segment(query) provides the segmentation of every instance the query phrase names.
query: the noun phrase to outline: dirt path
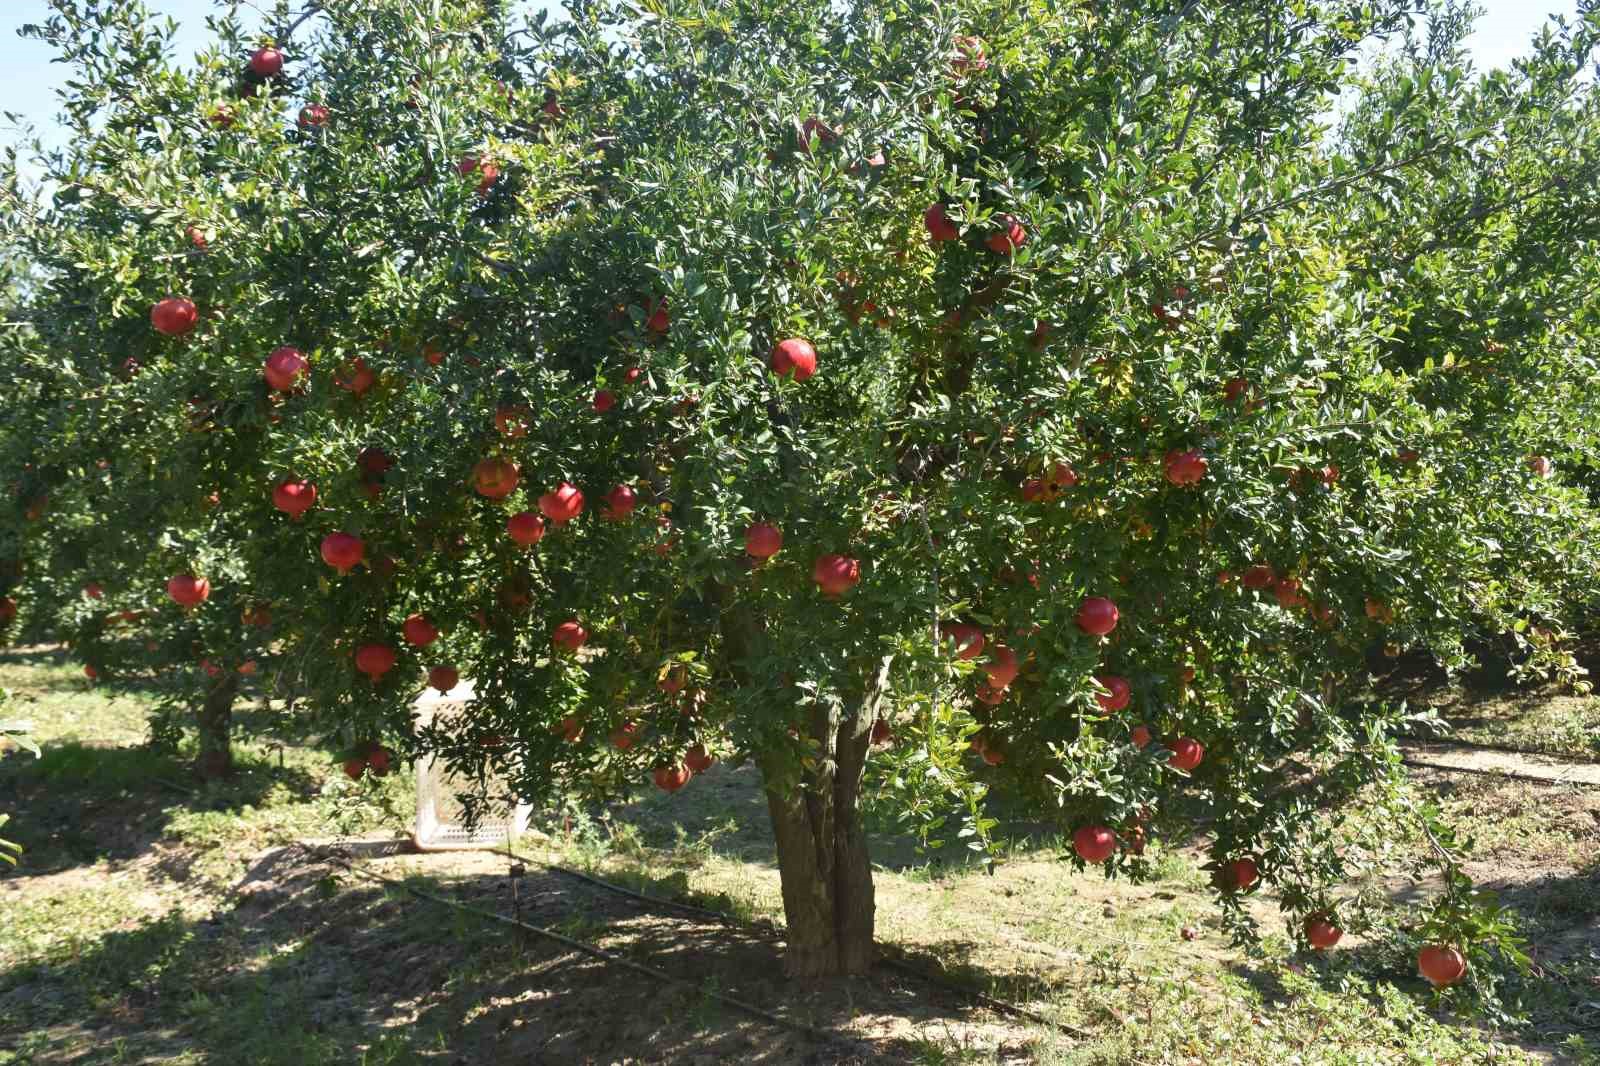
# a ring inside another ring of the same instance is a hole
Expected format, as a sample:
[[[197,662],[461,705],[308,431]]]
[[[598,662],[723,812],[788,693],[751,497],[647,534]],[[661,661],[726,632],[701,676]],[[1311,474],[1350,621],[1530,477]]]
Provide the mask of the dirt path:
[[[1447,742],[1403,741],[1400,748],[1410,764],[1438,769],[1501,775],[1552,784],[1568,784],[1600,788],[1600,763],[1452,744]]]

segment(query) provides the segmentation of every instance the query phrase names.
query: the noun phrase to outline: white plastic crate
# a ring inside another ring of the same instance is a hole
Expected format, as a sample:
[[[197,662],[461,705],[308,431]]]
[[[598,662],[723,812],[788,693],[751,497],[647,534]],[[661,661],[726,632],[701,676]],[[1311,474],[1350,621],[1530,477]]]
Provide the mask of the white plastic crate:
[[[531,813],[529,805],[518,803],[508,811],[485,815],[469,830],[458,795],[465,794],[505,796],[504,784],[494,777],[483,781],[449,773],[443,761],[431,756],[418,762],[416,784],[417,806],[414,841],[418,849],[424,851],[491,849],[504,846],[526,831]],[[426,725],[442,717],[460,714],[473,696],[471,682],[461,682],[446,694],[430,688],[415,703],[419,725]]]

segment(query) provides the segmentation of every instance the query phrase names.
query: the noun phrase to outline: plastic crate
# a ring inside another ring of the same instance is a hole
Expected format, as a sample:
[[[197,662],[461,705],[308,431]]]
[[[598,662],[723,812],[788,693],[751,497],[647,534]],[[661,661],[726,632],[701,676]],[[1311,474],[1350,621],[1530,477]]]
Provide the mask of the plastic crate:
[[[506,810],[502,801],[497,811],[485,814],[470,828],[459,796],[464,794],[503,799],[508,793],[503,782],[493,776],[482,780],[448,772],[444,762],[433,756],[417,762],[415,844],[420,851],[491,849],[504,846],[526,831],[532,808],[519,802]],[[461,713],[474,696],[471,682],[462,682],[445,694],[431,688],[414,704],[420,726]]]

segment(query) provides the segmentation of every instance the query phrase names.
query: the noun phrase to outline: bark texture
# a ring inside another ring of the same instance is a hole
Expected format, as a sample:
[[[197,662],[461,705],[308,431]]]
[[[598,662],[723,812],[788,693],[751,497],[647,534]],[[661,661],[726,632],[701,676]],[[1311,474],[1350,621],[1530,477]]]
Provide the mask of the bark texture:
[[[196,773],[202,780],[215,780],[232,774],[231,739],[232,712],[239,685],[238,677],[230,674],[216,683],[209,691],[197,715],[199,751],[196,763]]]

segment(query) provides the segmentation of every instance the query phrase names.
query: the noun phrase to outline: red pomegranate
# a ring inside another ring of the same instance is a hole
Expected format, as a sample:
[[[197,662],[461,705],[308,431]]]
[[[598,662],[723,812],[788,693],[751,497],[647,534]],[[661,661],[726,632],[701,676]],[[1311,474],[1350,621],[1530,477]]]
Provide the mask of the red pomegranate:
[[[645,325],[647,330],[657,334],[664,334],[669,330],[670,322],[667,301],[664,297],[655,302],[647,314]]]
[[[923,220],[931,241],[936,244],[944,241],[957,240],[960,235],[959,227],[948,217],[944,203],[935,203],[925,210]]]
[[[0,597],[0,627],[4,627],[16,618],[18,611],[18,606],[15,600],[9,597]]]
[[[1204,754],[1204,748],[1198,741],[1187,737],[1181,737],[1170,744],[1172,754],[1169,764],[1173,768],[1187,772],[1194,770],[1202,761]]]
[[[223,129],[231,128],[235,120],[235,115],[232,107],[225,105],[219,105],[210,113],[209,120],[217,127]]]
[[[98,678],[98,670],[93,664],[86,664],[83,668],[84,675],[88,680],[93,681]]]
[[[1368,618],[1381,623],[1391,623],[1394,618],[1393,610],[1383,601],[1370,597],[1365,599],[1364,608]]]
[[[593,409],[600,414],[608,411],[615,405],[616,397],[614,393],[609,390],[602,389],[595,392],[592,401]]]
[[[1247,568],[1241,576],[1241,582],[1245,587],[1253,589],[1264,589],[1275,584],[1278,576],[1270,565],[1257,563]]]
[[[167,584],[167,591],[170,598],[179,605],[188,608],[195,607],[209,598],[210,586],[207,579],[190,575],[180,575],[170,578]]]
[[[1125,709],[1131,701],[1131,687],[1126,678],[1117,675],[1099,674],[1094,679],[1108,691],[1096,694],[1096,699],[1101,708],[1108,712],[1116,712]]]
[[[1074,850],[1084,862],[1094,864],[1104,862],[1116,852],[1117,840],[1115,833],[1107,827],[1099,825],[1082,826],[1073,833]]]
[[[657,767],[653,775],[656,786],[662,790],[672,794],[685,786],[692,777],[692,772],[687,766],[680,764]]]
[[[813,566],[812,578],[824,595],[830,598],[836,598],[851,590],[860,581],[860,568],[858,560],[839,554],[827,554],[817,558]]]
[[[1142,750],[1152,741],[1152,733],[1149,727],[1143,723],[1133,727],[1130,733],[1130,739],[1136,748]]]
[[[428,674],[429,685],[441,693],[447,693],[456,687],[459,682],[459,672],[455,667],[447,665],[441,665],[431,668]]]
[[[1208,463],[1198,450],[1182,451],[1174,448],[1168,452],[1163,461],[1163,472],[1169,483],[1181,487],[1196,484],[1205,477],[1208,469]]]
[[[315,485],[308,481],[290,478],[278,484],[273,491],[273,503],[276,508],[297,520],[315,504],[317,493]]]
[[[1227,862],[1222,869],[1223,883],[1232,891],[1247,892],[1259,879],[1259,870],[1256,862],[1248,857]]]
[[[665,673],[660,676],[657,683],[660,690],[670,695],[675,695],[683,690],[687,682],[687,671],[684,665],[680,663],[670,666]]]
[[[359,780],[366,768],[368,762],[362,757],[353,757],[343,762],[343,772],[352,780]]]
[[[637,494],[633,488],[624,484],[618,484],[605,497],[605,507],[602,513],[602,519],[609,521],[622,521],[632,514],[637,504]]]
[[[402,626],[402,635],[408,644],[418,647],[427,647],[439,638],[439,629],[424,615],[417,613],[407,617]]]
[[[575,519],[582,511],[584,506],[584,497],[582,491],[569,482],[562,482],[553,490],[541,496],[538,502],[540,510],[546,518],[559,525]]]
[[[584,645],[589,635],[585,629],[575,618],[562,623],[554,629],[551,639],[552,643],[557,649],[570,653],[574,653]]]
[[[394,649],[386,645],[374,643],[360,645],[356,650],[354,657],[356,668],[376,683],[397,663],[397,654]]]
[[[1309,946],[1315,951],[1324,951],[1336,945],[1342,937],[1342,930],[1325,915],[1308,917],[1304,925],[1304,933]]]
[[[365,545],[361,537],[339,530],[324,537],[320,546],[320,554],[326,564],[332,567],[341,575],[345,575],[362,562],[365,554]]]
[[[499,457],[492,457],[480,461],[473,467],[473,478],[476,491],[487,499],[500,500],[510,495],[516,488],[520,480],[518,467],[512,461]]]
[[[631,366],[624,371],[624,383],[630,385],[635,384],[642,375],[642,368],[638,366]]]
[[[271,78],[276,76],[282,71],[284,64],[284,54],[275,48],[268,46],[256,50],[249,59],[249,69],[255,74],[263,78]]]
[[[688,749],[685,755],[685,763],[693,773],[700,774],[710,769],[715,764],[716,759],[708,753],[703,744],[697,743]]]
[[[298,125],[303,128],[316,128],[324,126],[330,118],[330,110],[323,104],[311,104],[301,109],[298,116]]]
[[[375,776],[385,776],[388,772],[393,754],[387,748],[375,747],[367,757],[367,763]]]
[[[954,75],[959,76],[982,72],[988,68],[988,61],[981,38],[974,36],[963,36],[959,35],[954,38],[955,47],[951,57],[951,70]]]
[[[366,477],[372,478],[381,476],[394,466],[394,460],[384,450],[375,446],[370,446],[363,449],[358,455],[356,460],[358,468]]]
[[[1527,467],[1536,478],[1546,479],[1552,476],[1554,472],[1554,464],[1550,458],[1540,455],[1531,455],[1527,457]]]
[[[497,408],[494,418],[494,423],[500,434],[509,439],[519,439],[526,437],[529,428],[528,424],[529,414],[524,408],[503,405]]]
[[[791,338],[778,342],[771,355],[770,364],[772,371],[781,377],[792,377],[795,382],[802,382],[810,378],[815,373],[817,362],[816,352],[808,341],[798,338]]]
[[[1460,951],[1452,946],[1440,944],[1429,944],[1420,949],[1418,956],[1418,967],[1420,974],[1436,988],[1450,986],[1460,981],[1467,969],[1466,959]]]
[[[270,626],[272,622],[272,612],[269,606],[261,605],[254,605],[244,608],[240,615],[242,624],[254,627],[263,627]]]
[[[524,511],[513,515],[507,521],[507,531],[512,540],[521,546],[530,547],[539,543],[545,533],[545,523],[539,515],[529,511]]]
[[[377,376],[360,357],[356,357],[340,367],[335,375],[334,384],[338,387],[352,393],[358,397],[365,395],[377,382]]]
[[[975,693],[975,698],[988,706],[997,706],[1005,699],[1006,689],[994,687],[987,682],[979,686]]]
[[[1298,580],[1291,578],[1282,578],[1275,583],[1274,591],[1278,604],[1285,609],[1292,609],[1304,607],[1310,602],[1301,590],[1301,584]]]
[[[1094,636],[1106,636],[1116,628],[1120,616],[1116,604],[1107,597],[1086,597],[1075,616],[1077,625],[1085,632]]]
[[[988,236],[986,243],[989,249],[997,254],[1009,256],[1026,242],[1026,232],[1020,221],[1010,215],[1002,215],[996,220],[1000,230]]]
[[[188,333],[196,325],[198,317],[197,309],[193,302],[184,297],[167,297],[156,303],[151,309],[150,317],[153,328],[159,333],[169,336],[178,336]]]
[[[89,582],[83,586],[83,592],[86,597],[93,600],[99,600],[103,598],[104,594],[103,586],[96,582]]]
[[[782,534],[778,527],[770,523],[759,522],[751,525],[746,531],[745,544],[747,554],[758,560],[765,560],[776,554],[782,547]]]
[[[634,721],[628,720],[613,729],[609,737],[611,743],[618,750],[627,750],[633,746],[639,727]],[[567,734],[569,741],[573,739],[564,719],[563,728]]]
[[[985,636],[981,627],[967,623],[947,623],[940,626],[941,632],[945,639],[956,646],[956,658],[962,660],[972,660],[982,654],[985,644]],[[1002,688],[1006,685],[997,685]]]
[[[989,650],[990,661],[982,666],[988,677],[987,687],[994,692],[1002,692],[1014,682],[1020,671],[1020,664],[1014,652],[1004,645],[995,645]]]
[[[289,392],[294,390],[301,375],[307,371],[309,364],[303,354],[293,347],[281,346],[268,355],[264,368],[263,375],[269,386],[276,391]]]
[[[1050,469],[1045,479],[1048,486],[1057,491],[1074,486],[1078,483],[1079,478],[1075,471],[1069,464],[1062,462],[1055,462]]]

